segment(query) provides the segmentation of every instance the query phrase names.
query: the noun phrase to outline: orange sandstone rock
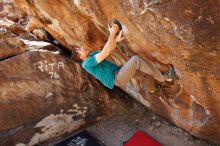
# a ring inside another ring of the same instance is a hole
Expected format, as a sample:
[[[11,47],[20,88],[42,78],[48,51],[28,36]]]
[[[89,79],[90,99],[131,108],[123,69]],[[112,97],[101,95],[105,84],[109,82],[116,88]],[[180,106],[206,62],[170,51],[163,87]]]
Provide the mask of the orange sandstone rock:
[[[14,0],[18,7],[24,10],[30,17],[31,21],[27,28],[30,32],[34,28],[42,28],[48,32],[62,44],[71,50],[76,46],[83,44],[89,45],[96,50],[101,48],[104,44],[107,38],[107,31],[106,27],[109,21],[114,18],[118,19],[123,25],[123,32],[126,39],[121,43],[113,54],[112,58],[119,64],[121,64],[134,54],[138,54],[144,58],[153,58],[166,64],[171,63],[175,66],[179,79],[172,83],[165,86],[157,96],[148,95],[147,90],[147,77],[139,72],[133,80],[124,87],[121,88],[149,108],[185,130],[196,136],[220,145],[220,127],[219,123],[220,115],[220,86],[219,59],[220,55],[219,50],[220,35],[219,31],[220,21],[220,4],[218,0],[206,1],[184,0],[176,1],[158,0],[154,1],[126,0],[95,0],[91,1],[81,0],[46,0],[48,1],[36,0],[29,1],[25,0]]]

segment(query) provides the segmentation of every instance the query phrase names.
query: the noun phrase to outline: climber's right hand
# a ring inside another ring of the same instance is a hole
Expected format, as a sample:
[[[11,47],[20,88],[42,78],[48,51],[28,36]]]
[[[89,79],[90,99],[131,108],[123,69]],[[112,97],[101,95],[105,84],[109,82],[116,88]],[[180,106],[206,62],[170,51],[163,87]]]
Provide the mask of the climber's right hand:
[[[117,24],[114,24],[110,27],[108,24],[108,29],[110,33],[110,35],[115,36],[118,31],[119,31],[119,26],[118,28]]]

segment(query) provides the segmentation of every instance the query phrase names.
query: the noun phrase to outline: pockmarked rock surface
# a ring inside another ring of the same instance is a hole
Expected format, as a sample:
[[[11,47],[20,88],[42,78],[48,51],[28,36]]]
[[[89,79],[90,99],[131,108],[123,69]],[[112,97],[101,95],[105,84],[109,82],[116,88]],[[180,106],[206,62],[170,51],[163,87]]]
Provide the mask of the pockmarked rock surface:
[[[13,0],[1,0],[0,3],[0,18],[4,18],[17,22],[21,19],[25,17],[26,14],[22,11],[19,11],[19,10],[14,4],[12,1]]]
[[[25,44],[19,39],[11,33],[5,32],[0,32],[1,37],[0,38],[0,45],[1,43],[0,48],[1,50],[0,55],[0,59],[4,59],[11,56],[16,55],[20,53],[22,53],[26,51],[26,49],[27,49]]]
[[[62,52],[56,47],[49,43],[36,40],[28,40],[15,35],[15,34],[8,30],[0,34],[1,45],[4,44],[1,49],[0,57],[5,56],[2,52],[8,52],[7,58],[1,58],[0,65],[0,145],[4,146],[39,145],[47,145],[50,141],[62,139],[80,128],[85,127],[111,115],[119,110],[124,101],[120,99],[118,94],[115,91],[115,94],[110,93],[94,79],[81,69],[80,64],[76,63],[68,57],[62,54]],[[27,49],[20,52],[20,48]],[[10,50],[16,50],[11,53]]]
[[[219,51],[220,43],[220,11],[220,2],[217,0],[208,1],[196,0],[181,0],[177,1],[171,0],[113,0],[95,0],[91,1],[83,0],[67,0],[63,1],[59,0],[49,0],[45,1],[39,0],[14,0],[18,7],[24,10],[30,16],[30,22],[27,26],[27,30],[31,31],[38,27],[48,32],[64,46],[73,51],[75,46],[86,44],[91,46],[96,50],[101,48],[107,39],[107,23],[113,18],[118,19],[123,25],[123,33],[125,37],[124,41],[118,45],[116,51],[112,54],[112,58],[116,63],[121,64],[134,54],[138,54],[145,59],[149,58],[158,60],[166,64],[171,63],[175,66],[179,79],[169,85],[165,86],[157,96],[152,96],[147,94],[147,77],[139,72],[135,78],[122,89],[131,95],[153,111],[162,116],[193,135],[204,139],[216,144],[220,144],[220,126],[219,122],[220,116],[220,111],[219,107],[220,103],[220,75],[219,71],[220,63],[219,59],[220,55]]]

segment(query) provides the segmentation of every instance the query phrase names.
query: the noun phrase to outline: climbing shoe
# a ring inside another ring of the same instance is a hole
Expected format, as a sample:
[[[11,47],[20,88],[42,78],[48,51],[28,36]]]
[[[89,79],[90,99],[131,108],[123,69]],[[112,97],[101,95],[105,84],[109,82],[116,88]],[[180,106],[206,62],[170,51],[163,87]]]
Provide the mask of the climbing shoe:
[[[175,74],[175,70],[173,65],[171,64],[169,64],[169,69],[166,74],[167,78],[166,80],[167,82],[171,82],[172,81]]]

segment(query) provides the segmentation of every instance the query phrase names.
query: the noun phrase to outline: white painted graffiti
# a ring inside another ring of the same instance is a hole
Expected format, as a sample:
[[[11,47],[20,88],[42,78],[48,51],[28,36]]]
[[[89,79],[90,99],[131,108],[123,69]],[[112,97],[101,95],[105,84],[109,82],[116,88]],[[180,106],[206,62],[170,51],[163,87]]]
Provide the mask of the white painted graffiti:
[[[64,69],[64,63],[62,62],[54,63],[50,63],[47,61],[40,61],[33,64],[36,65],[41,72],[47,72],[50,76],[50,78],[54,78],[56,79],[60,77],[60,75],[55,71],[58,71],[60,69]]]

